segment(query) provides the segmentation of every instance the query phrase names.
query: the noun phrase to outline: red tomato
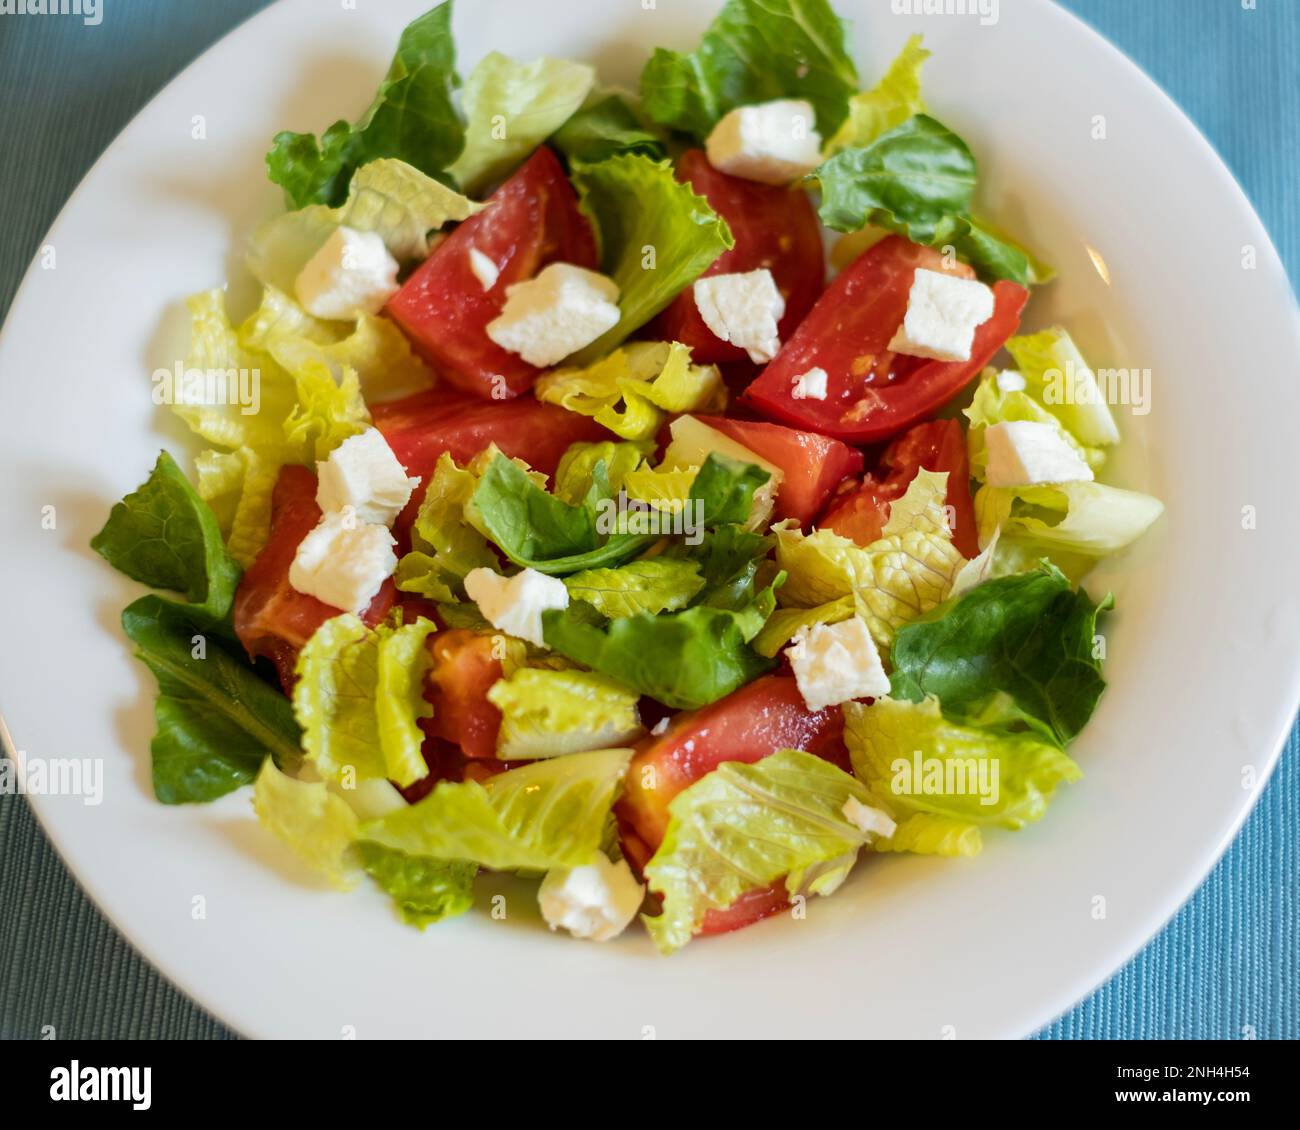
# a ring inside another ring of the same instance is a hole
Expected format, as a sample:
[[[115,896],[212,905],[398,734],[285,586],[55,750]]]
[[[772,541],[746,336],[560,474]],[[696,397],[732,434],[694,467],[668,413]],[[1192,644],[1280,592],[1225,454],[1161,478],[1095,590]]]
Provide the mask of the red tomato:
[[[503,675],[501,660],[495,653],[497,635],[454,628],[429,637],[428,644],[434,662],[427,678],[425,696],[435,710],[427,728],[436,736],[456,745],[470,758],[495,758],[497,738],[501,722],[501,712],[487,700],[487,692]]]
[[[725,910],[708,910],[698,933],[701,937],[733,932],[787,909],[790,904],[784,878],[769,886],[748,891]]]
[[[530,279],[551,262],[566,262],[593,269],[598,266],[595,240],[589,221],[577,208],[577,197],[554,154],[543,146],[489,198],[487,208],[460,224],[410,277],[387,306],[387,313],[403,329],[415,349],[451,383],[481,398],[508,399],[530,388],[539,371],[520,357],[498,346],[486,335],[486,326],[500,314],[509,285]],[[470,266],[469,250],[476,249],[495,263],[500,275],[486,292]]]
[[[920,469],[950,474],[947,497],[955,547],[970,559],[979,553],[973,502],[969,487],[970,476],[965,435],[957,420],[940,420],[918,425],[894,441],[886,450],[876,471],[866,476],[860,486],[836,500],[817,524],[819,528],[829,529],[864,546],[878,539],[888,518],[891,502],[902,496]]]
[[[994,285],[995,309],[992,318],[977,330],[970,361],[947,363],[894,354],[887,348],[905,315],[915,269],[944,270],[944,260],[938,251],[921,247],[895,236],[874,245],[839,275],[773,361],[747,390],[744,397],[764,415],[795,426],[863,445],[884,441],[929,415],[952,398],[987,365],[1016,329],[1029,292],[1018,284],[1002,281]],[[829,394],[825,400],[793,397],[796,379],[817,366],[828,373]],[[954,271],[969,278],[971,269],[959,265]]]
[[[301,541],[322,518],[315,500],[317,479],[305,466],[285,466],[281,471],[272,495],[272,521],[269,540],[250,568],[243,574],[234,600],[234,623],[237,635],[251,657],[265,656],[274,663],[286,693],[292,688],[298,652],[321,624],[342,612],[290,586],[288,573]],[[394,602],[397,591],[390,577],[361,618],[371,626],[384,619]]]
[[[736,245],[717,259],[703,275],[739,273],[768,268],[787,303],[780,327],[782,339],[794,332],[825,287],[824,249],[817,215],[805,191],[797,187],[775,187],[727,175],[711,167],[703,150],[693,148],[682,155],[677,164],[677,177],[707,199],[712,209],[728,223]],[[691,345],[697,363],[720,363],[747,358],[745,351],[716,337],[705,324],[694,301],[692,288],[678,295],[651,326],[650,337]]]
[[[795,518],[802,525],[811,521],[843,478],[861,473],[864,461],[862,453],[835,439],[770,423],[745,421],[716,417],[700,417],[704,422],[752,451],[780,469],[784,476],[776,500],[774,519]]]

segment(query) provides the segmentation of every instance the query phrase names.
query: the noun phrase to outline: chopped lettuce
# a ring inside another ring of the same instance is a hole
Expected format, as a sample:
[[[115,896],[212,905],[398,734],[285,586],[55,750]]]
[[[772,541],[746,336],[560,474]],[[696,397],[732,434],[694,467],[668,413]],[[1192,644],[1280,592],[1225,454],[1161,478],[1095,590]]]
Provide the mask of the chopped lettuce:
[[[501,180],[579,110],[594,84],[595,72],[592,66],[544,57],[522,63],[493,50],[478,63],[466,81],[462,102],[467,120],[464,149],[449,171],[468,193]]]
[[[399,264],[424,259],[428,253],[430,233],[451,222],[464,220],[483,208],[403,161],[380,158],[358,169],[350,184],[345,202],[336,208],[317,203],[270,219],[253,232],[246,261],[253,275],[265,285],[293,295],[298,275],[338,226],[378,234]]]
[[[351,889],[359,879],[359,871],[352,850],[358,827],[357,817],[345,801],[330,792],[325,783],[298,780],[281,772],[268,757],[263,764],[254,784],[253,805],[260,822],[303,862],[322,875],[337,889]]]
[[[617,749],[579,753],[544,760],[494,776],[485,781],[441,782],[420,802],[361,826],[361,839],[417,856],[471,862],[497,870],[543,870],[587,865],[599,850],[632,751]]]
[[[428,925],[467,912],[473,904],[473,882],[478,869],[474,863],[441,860],[408,854],[373,842],[359,841],[354,846],[356,856],[366,872],[391,898],[403,921],[422,930]]]
[[[642,732],[637,706],[638,696],[605,676],[571,669],[555,670],[524,667],[491,686],[487,699],[501,711],[502,719],[497,745],[498,755],[505,760],[545,758],[626,745]]]
[[[718,409],[725,405],[725,390],[718,367],[691,365],[691,348],[680,344],[661,342],[638,342],[624,346],[589,366],[562,368],[541,376],[534,389],[537,399],[592,418],[627,441],[645,441],[654,438],[669,415]]]
[[[923,37],[918,34],[911,37],[878,84],[870,91],[855,95],[850,99],[848,118],[826,145],[825,155],[829,157],[846,148],[868,146],[878,138],[901,125],[910,118],[927,111],[921,89],[921,68],[932,53],[923,47]]]
[[[1083,591],[1074,591],[1059,570],[1046,564],[1029,574],[992,579],[898,630],[891,649],[893,698],[918,702],[935,695],[948,719],[1003,727],[1026,726],[1044,740],[1064,748],[1081,730],[1093,713],[1105,686],[1095,640],[1098,615],[1112,607],[1109,596],[1097,605]]]
[[[948,855],[971,855],[980,851],[980,826],[998,826],[1015,830],[1042,817],[1057,785],[1082,778],[1075,763],[1057,747],[1034,734],[997,732],[957,723],[945,717],[936,698],[929,697],[917,702],[881,698],[870,706],[854,703],[845,705],[845,736],[856,777],[868,789],[873,803],[898,822],[895,834],[876,843],[876,850]]]
[[[617,568],[585,570],[566,577],[565,583],[571,598],[583,601],[608,618],[626,617],[642,613],[656,614],[665,611],[673,611],[686,607],[705,585],[696,562],[659,556],[630,562]]]
[[[594,222],[602,248],[602,269],[619,287],[620,320],[613,328],[573,357],[574,364],[582,365],[604,356],[662,310],[735,243],[727,225],[691,187],[676,180],[670,163],[634,153],[612,157],[594,164],[574,163],[572,178],[579,193],[581,206]]]
[[[624,488],[627,477],[638,468],[647,449],[651,444],[601,442],[575,443],[565,451],[556,470],[554,492],[556,497],[574,506],[580,505],[588,496],[595,482],[597,465],[603,465],[608,488],[612,495]]]
[[[695,416],[683,415],[674,420],[670,427],[671,441],[665,451],[660,469],[672,471],[687,468],[700,468],[715,454],[739,463],[756,466],[768,474],[769,479],[754,492],[751,514],[745,524],[751,531],[765,528],[772,514],[784,473],[776,466]]]
[[[299,656],[293,698],[295,714],[303,729],[303,748],[321,776],[349,787],[364,779],[387,778],[405,787],[426,776],[429,770],[421,755],[422,734],[417,721],[433,713],[422,694],[424,676],[432,662],[424,643],[436,626],[424,619],[396,628],[384,624],[372,631],[355,615],[343,614],[325,622],[303,648]]]
[[[1065,429],[1082,444],[1089,446],[1118,444],[1120,438],[1117,426],[1095,374],[1066,330],[1057,327],[1037,334],[1011,338],[1006,344],[1036,401],[1060,420]]]
[[[267,158],[268,177],[283,188],[292,207],[300,208],[310,204],[336,205],[342,201],[356,169],[378,158],[397,158],[434,177],[456,160],[464,144],[464,130],[451,96],[459,80],[455,69],[455,48],[451,28],[453,2],[446,1],[413,21],[402,33],[394,58],[371,106],[354,125],[340,119],[320,137],[287,131],[277,134]]]
[[[553,145],[572,162],[594,163],[618,155],[632,153],[659,159],[666,155],[661,133],[646,126],[628,100],[617,93],[600,92],[590,96],[586,104],[554,133],[551,139]]]
[[[786,98],[807,100],[816,110],[817,128],[825,138],[835,134],[848,113],[849,99],[858,88],[857,71],[846,44],[845,27],[827,0],[727,0],[695,51],[689,55],[658,47],[642,72],[640,85],[644,108],[655,122],[703,141],[722,117],[739,106]]]
[[[688,943],[710,910],[725,909],[746,893],[784,877],[792,895],[813,882],[812,891],[834,889],[871,836],[849,820],[844,811],[846,803],[868,804],[872,800],[865,787],[838,767],[807,753],[785,749],[753,764],[726,762],[678,794],[669,805],[670,821],[662,843],[644,870],[651,891],[662,898],[662,914],[642,918],[660,950],[669,953]]]
[[[777,608],[753,642],[753,647],[759,654],[772,659],[802,630],[820,624],[835,624],[849,619],[856,614],[855,602],[852,596],[845,596],[823,604],[809,608],[793,607]]]

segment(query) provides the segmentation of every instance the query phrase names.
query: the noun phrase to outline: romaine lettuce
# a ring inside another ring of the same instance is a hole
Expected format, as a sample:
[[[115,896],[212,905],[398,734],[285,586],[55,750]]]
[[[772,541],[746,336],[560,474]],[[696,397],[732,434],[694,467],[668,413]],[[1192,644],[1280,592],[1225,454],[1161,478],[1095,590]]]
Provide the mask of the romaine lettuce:
[[[653,614],[685,608],[705,586],[697,562],[661,556],[626,563],[618,568],[585,570],[564,579],[571,597],[589,604],[605,617],[616,618],[645,613]]]
[[[336,888],[346,890],[355,886],[359,879],[359,868],[351,850],[359,827],[357,817],[344,800],[330,792],[325,783],[300,781],[283,773],[267,758],[256,778],[253,795],[253,806],[260,822],[309,867],[321,874]]]
[[[626,745],[642,732],[637,706],[638,696],[614,681],[596,673],[570,669],[554,670],[524,667],[492,685],[487,699],[501,711],[502,719],[497,745],[498,755],[505,760],[545,758]]]
[[[593,163],[618,155],[632,153],[659,159],[666,155],[661,132],[650,128],[643,122],[627,99],[616,93],[598,93],[588,98],[588,103],[555,132],[551,141],[571,162]]]
[[[911,36],[902,51],[876,86],[870,91],[855,95],[850,99],[848,118],[826,145],[825,155],[829,157],[846,148],[867,146],[884,134],[896,128],[912,117],[927,112],[921,89],[921,67],[932,54],[923,47],[923,38],[920,34]]]

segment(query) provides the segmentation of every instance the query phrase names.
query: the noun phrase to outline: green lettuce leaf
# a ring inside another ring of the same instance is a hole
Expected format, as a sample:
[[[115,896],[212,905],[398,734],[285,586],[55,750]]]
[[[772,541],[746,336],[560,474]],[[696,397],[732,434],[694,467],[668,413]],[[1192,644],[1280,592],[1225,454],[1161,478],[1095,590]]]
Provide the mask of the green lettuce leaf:
[[[706,585],[697,562],[658,556],[628,563],[617,568],[586,570],[570,575],[564,582],[571,597],[591,605],[602,615],[611,619],[644,613],[653,614],[685,608]]]
[[[878,84],[870,91],[855,95],[850,99],[848,118],[827,144],[825,154],[829,157],[846,148],[865,147],[914,116],[927,112],[921,89],[921,68],[932,53],[923,47],[923,38],[920,34],[912,36]]]
[[[642,72],[640,87],[645,112],[657,123],[704,140],[722,117],[737,107],[784,98],[803,99],[814,105],[819,132],[825,137],[833,136],[847,115],[849,99],[859,87],[856,68],[846,46],[844,25],[826,0],[728,0],[693,53],[685,54],[658,47]]]
[[[1036,400],[1061,421],[1062,425],[1082,444],[1088,446],[1111,445],[1118,443],[1120,438],[1117,426],[1096,377],[1067,331],[1057,327],[1038,334],[1014,337],[1007,342],[1007,346]]]
[[[1030,574],[992,579],[898,630],[892,646],[891,696],[918,703],[930,695],[937,697],[948,719],[1009,726],[1023,724],[1047,741],[1063,747],[1077,735],[1090,718],[1105,687],[1095,643],[1098,615],[1112,607],[1110,597],[1095,605],[1083,591],[1074,591],[1059,570],[1047,564]]]
[[[754,492],[752,508],[746,527],[755,531],[765,528],[771,516],[784,474],[776,466],[695,416],[683,415],[674,420],[670,427],[671,441],[665,450],[660,469],[670,471],[685,468],[701,468],[712,455],[722,456],[741,464],[751,464],[768,473],[768,481]]]
[[[455,48],[451,30],[453,2],[447,1],[412,22],[401,35],[394,58],[371,106],[354,125],[340,119],[320,137],[287,131],[277,134],[267,158],[268,177],[283,188],[292,207],[300,208],[310,204],[336,205],[344,198],[353,173],[361,166],[378,158],[397,158],[434,177],[455,161],[464,144],[464,129],[451,98],[458,81],[455,68]]]
[[[548,759],[491,777],[483,784],[473,781],[439,783],[430,794],[412,806],[361,826],[360,838],[413,855],[471,862],[496,870],[536,870],[587,865],[598,851],[632,751],[618,749],[579,753]]]
[[[1083,775],[1073,761],[1055,746],[1030,733],[1007,734],[960,724],[945,718],[935,697],[914,702],[883,698],[868,706],[852,702],[845,706],[845,735],[855,775],[869,791],[874,805],[888,813],[899,825],[894,835],[875,844],[877,850],[950,855],[977,854],[981,844],[979,827],[996,826],[1016,830],[1042,817],[1058,783],[1078,781]]]
[[[670,821],[662,843],[644,870],[651,891],[662,897],[663,909],[659,916],[642,918],[660,950],[669,954],[689,942],[709,910],[726,909],[745,893],[786,877],[790,893],[797,893],[820,866],[835,863],[836,881],[821,888],[834,888],[870,836],[848,820],[843,809],[850,800],[866,805],[871,798],[864,786],[835,765],[802,751],[784,750],[752,764],[726,762],[678,794],[669,805]]]
[[[422,930],[430,924],[465,913],[473,906],[473,882],[478,869],[476,864],[415,856],[368,841],[359,841],[354,845],[356,855],[367,874],[389,895],[403,920]]]
[[[759,654],[772,659],[802,630],[821,624],[835,624],[851,618],[855,613],[855,601],[850,595],[810,608],[791,607],[777,608],[752,644]]]
[[[772,473],[757,464],[738,460],[724,454],[712,453],[704,461],[691,485],[689,499],[694,503],[704,526],[711,528],[732,524],[743,524],[749,520],[754,510],[754,500],[770,482]]]
[[[725,407],[725,391],[718,367],[691,365],[689,346],[659,342],[638,342],[624,346],[591,365],[557,369],[540,377],[534,389],[537,399],[592,418],[627,441],[649,441],[658,433],[668,416]]]
[[[147,482],[114,506],[104,527],[91,541],[91,547],[118,571],[151,587],[182,593],[189,603],[184,610],[197,621],[219,626],[228,618],[241,573],[240,567],[225,548],[215,514],[198,495],[169,453],[162,451]]]
[[[487,699],[501,711],[502,719],[497,745],[498,755],[505,760],[544,758],[627,745],[642,732],[637,706],[638,696],[612,680],[595,673],[570,669],[554,670],[524,667],[492,685]]]
[[[240,646],[203,633],[181,604],[150,595],[133,602],[122,614],[123,630],[136,646],[136,655],[154,673],[160,690],[154,707],[158,729],[151,743],[154,794],[164,804],[208,802],[253,781],[268,754],[284,769],[295,767],[301,759],[300,732],[288,700],[254,671]]]
[[[493,50],[480,61],[466,81],[462,101],[467,121],[464,149],[449,171],[468,193],[500,181],[580,109],[595,81],[595,70],[588,65],[543,57],[522,63]]]
[[[424,643],[436,626],[424,619],[396,628],[384,624],[372,631],[355,615],[343,614],[323,623],[299,654],[293,698],[294,711],[303,731],[303,749],[323,777],[349,787],[368,779],[391,779],[401,786],[409,786],[429,773],[420,751],[423,737],[417,721],[433,712],[422,696],[423,679],[432,662]]]
[[[650,444],[603,442],[576,443],[567,448],[555,472],[555,496],[573,506],[581,505],[587,498],[596,482],[596,466],[603,465],[606,484],[610,493],[615,494],[624,487],[628,475],[638,468]]]
[[[582,366],[607,354],[657,314],[697,278],[724,252],[735,245],[727,224],[689,186],[676,180],[670,163],[635,154],[623,154],[592,164],[575,163],[571,174],[584,211],[591,217],[600,238],[603,271],[619,286],[620,321],[572,359]]]
[[[1057,274],[1054,269],[1040,260],[1029,251],[987,222],[968,215],[952,219],[951,241],[959,256],[973,266],[981,277],[1010,280],[1026,287],[1044,284],[1053,280]]]
[[[357,817],[345,801],[330,792],[325,783],[300,781],[281,772],[268,757],[263,764],[254,784],[253,806],[260,822],[309,867],[321,874],[336,888],[346,890],[354,887],[360,876],[351,850],[359,827]]]
[[[593,163],[624,154],[638,154],[659,160],[666,155],[661,134],[645,125],[627,99],[615,93],[600,93],[589,97],[588,103],[553,134],[550,142],[572,162]]]

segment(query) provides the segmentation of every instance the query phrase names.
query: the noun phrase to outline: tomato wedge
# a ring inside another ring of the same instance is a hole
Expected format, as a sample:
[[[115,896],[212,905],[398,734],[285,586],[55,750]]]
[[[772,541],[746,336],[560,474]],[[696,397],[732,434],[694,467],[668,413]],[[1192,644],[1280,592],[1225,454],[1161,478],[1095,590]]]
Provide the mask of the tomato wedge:
[[[796,329],[824,289],[826,269],[819,221],[808,195],[802,188],[770,186],[721,173],[710,164],[703,150],[693,149],[684,152],[677,164],[676,177],[706,198],[712,209],[728,223],[736,245],[715,260],[703,276],[746,272],[767,267],[786,301],[786,311],[779,325],[783,340]],[[676,297],[651,326],[649,337],[690,345],[696,363],[721,363],[748,358],[743,349],[718,339],[705,324],[694,301],[692,287]]]
[[[888,519],[891,503],[902,496],[920,469],[948,473],[949,480],[946,498],[954,545],[966,557],[973,558],[979,551],[974,509],[969,483],[970,478],[966,439],[960,424],[955,420],[939,420],[918,425],[899,437],[886,449],[875,472],[866,476],[860,485],[836,498],[817,524],[819,528],[829,529],[864,546],[879,538]]]
[[[766,422],[744,421],[718,417],[701,417],[702,421],[749,449],[782,471],[783,479],[776,498],[774,516],[776,520],[795,518],[802,525],[806,524],[818,513],[837,486],[846,478],[860,473],[865,463],[861,452],[835,439]]]
[[[402,328],[416,350],[453,385],[484,399],[509,399],[529,389],[540,371],[487,337],[486,325],[500,314],[509,285],[530,279],[551,262],[566,262],[593,269],[598,266],[595,238],[589,221],[578,209],[576,195],[553,152],[543,146],[489,198],[486,209],[460,224],[431,254],[388,303],[387,314]],[[499,274],[491,287],[486,290],[471,266],[470,250],[476,250],[493,262]]]
[[[1005,280],[994,285],[995,313],[976,333],[970,361],[948,363],[895,354],[887,348],[905,315],[913,277],[917,269],[945,270],[942,254],[893,236],[865,251],[834,281],[777,356],[745,392],[745,399],[762,414],[790,425],[858,444],[882,443],[929,415],[951,399],[987,365],[1017,329],[1029,291]],[[828,394],[825,400],[794,397],[797,378],[816,367],[828,373]],[[959,265],[947,268],[971,278],[970,268]]]
[[[281,471],[272,495],[272,520],[269,540],[250,568],[243,574],[235,596],[233,612],[235,631],[251,658],[266,657],[274,664],[286,694],[295,682],[294,670],[299,650],[325,621],[341,614],[340,610],[291,587],[288,573],[300,543],[322,518],[316,499],[317,477],[304,466],[285,466]],[[397,591],[390,577],[361,618],[372,627],[384,618],[394,603]]]
[[[427,677],[425,696],[435,709],[426,731],[457,746],[470,758],[494,758],[502,714],[487,698],[487,692],[503,675],[501,660],[497,650],[497,634],[454,628],[429,637],[427,644],[433,658],[433,666]]]

